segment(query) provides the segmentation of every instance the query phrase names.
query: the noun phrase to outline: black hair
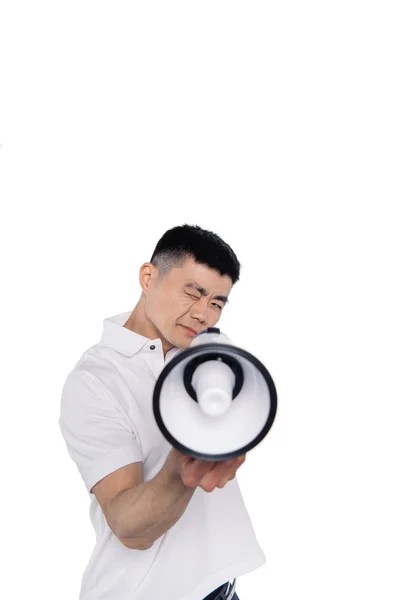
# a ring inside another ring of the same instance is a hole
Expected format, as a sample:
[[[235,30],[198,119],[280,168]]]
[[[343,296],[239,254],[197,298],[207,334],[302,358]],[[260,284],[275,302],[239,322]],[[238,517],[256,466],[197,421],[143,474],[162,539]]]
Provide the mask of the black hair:
[[[165,232],[158,242],[151,257],[150,262],[158,268],[161,278],[171,269],[181,264],[187,259],[192,258],[197,262],[216,270],[222,275],[227,275],[231,278],[233,286],[239,279],[241,266],[233,249],[216,234],[197,225],[184,224],[173,228]]]

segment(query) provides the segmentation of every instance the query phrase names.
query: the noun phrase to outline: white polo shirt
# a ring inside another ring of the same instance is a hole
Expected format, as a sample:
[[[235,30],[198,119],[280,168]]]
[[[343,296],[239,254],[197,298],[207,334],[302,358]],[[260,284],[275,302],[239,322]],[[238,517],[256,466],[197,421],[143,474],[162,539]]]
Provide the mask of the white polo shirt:
[[[100,342],[87,350],[69,374],[63,387],[59,425],[69,453],[76,464],[90,497],[90,516],[96,535],[95,546],[82,578],[79,600],[201,600],[213,590],[226,582],[261,567],[267,561],[258,543],[236,479],[209,493],[198,487],[180,519],[146,551],[128,549],[122,544],[109,527],[102,511],[91,489],[100,480],[112,472],[130,463],[143,461],[144,481],[150,480],[160,471],[172,446],[162,435],[156,423],[152,408],[152,395],[157,378],[164,366],[179,349],[173,348],[164,356],[160,339],[150,340],[123,327],[131,313],[127,312],[104,320],[104,331]]]

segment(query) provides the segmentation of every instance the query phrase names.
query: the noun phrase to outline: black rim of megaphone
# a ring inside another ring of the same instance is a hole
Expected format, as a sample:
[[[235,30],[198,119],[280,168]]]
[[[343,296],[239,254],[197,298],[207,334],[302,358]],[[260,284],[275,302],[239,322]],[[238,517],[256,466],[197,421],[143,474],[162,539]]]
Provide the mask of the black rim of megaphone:
[[[171,444],[175,448],[179,451],[184,454],[203,461],[221,461],[233,459],[246,453],[260,443],[270,430],[275,419],[277,408],[277,395],[275,385],[270,374],[266,368],[255,356],[243,349],[232,345],[224,344],[207,343],[191,348],[187,348],[181,353],[172,358],[170,362],[164,367],[157,380],[153,394],[153,411],[158,426],[163,435]],[[248,444],[234,451],[223,454],[208,454],[195,451],[180,443],[169,431],[165,426],[161,417],[160,406],[160,397],[163,384],[166,378],[173,369],[182,361],[195,354],[199,355],[207,353],[214,353],[216,350],[221,351],[233,352],[249,361],[258,369],[265,379],[270,395],[270,412],[267,420],[261,432]]]

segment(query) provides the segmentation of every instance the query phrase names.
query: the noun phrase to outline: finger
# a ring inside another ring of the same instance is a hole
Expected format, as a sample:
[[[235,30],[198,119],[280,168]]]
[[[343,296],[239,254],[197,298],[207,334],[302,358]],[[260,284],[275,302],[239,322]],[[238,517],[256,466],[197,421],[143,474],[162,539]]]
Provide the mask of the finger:
[[[226,482],[229,480],[234,478],[237,469],[233,466],[229,467],[225,465],[220,464],[204,475],[200,482],[200,486],[207,491],[210,491],[220,484],[224,481]]]
[[[208,487],[213,486],[223,487],[229,481],[234,479],[236,475],[238,469],[245,461],[247,455],[242,455],[234,459],[227,461],[223,461],[215,464],[218,465],[203,477],[201,483],[201,487],[203,484]]]
[[[188,487],[194,487],[198,485],[208,492],[213,490],[216,486],[221,487],[221,483],[225,484],[234,478],[237,470],[245,460],[245,454],[234,459],[226,461],[221,461],[213,462],[194,459],[185,465],[182,469],[181,475],[184,482]]]
[[[199,476],[201,476],[215,468],[216,462],[212,461],[203,461],[196,459],[195,459],[191,465],[189,467],[190,471]]]
[[[232,478],[225,478],[221,481],[218,483],[216,487],[221,488],[221,489],[230,481],[234,479],[234,477],[230,477]]]
[[[192,464],[188,465],[183,472],[183,476],[188,485],[192,486],[194,485],[198,485],[202,479],[208,472],[214,468],[215,464],[214,462],[209,462],[194,460]]]

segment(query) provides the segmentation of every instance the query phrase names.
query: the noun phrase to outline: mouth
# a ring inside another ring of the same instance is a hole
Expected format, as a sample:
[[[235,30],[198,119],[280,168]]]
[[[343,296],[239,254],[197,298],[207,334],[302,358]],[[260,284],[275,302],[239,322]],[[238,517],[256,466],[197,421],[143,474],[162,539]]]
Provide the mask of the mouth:
[[[194,337],[195,336],[199,333],[198,332],[190,328],[183,325],[182,326],[186,332],[190,335]]]

